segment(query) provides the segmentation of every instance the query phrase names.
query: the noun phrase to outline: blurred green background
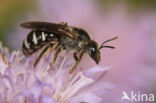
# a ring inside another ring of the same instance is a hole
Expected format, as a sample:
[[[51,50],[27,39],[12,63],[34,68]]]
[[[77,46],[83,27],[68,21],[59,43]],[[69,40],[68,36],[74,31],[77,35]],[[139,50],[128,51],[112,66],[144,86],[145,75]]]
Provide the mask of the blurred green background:
[[[11,49],[12,47],[7,43],[6,39],[7,41],[6,37],[8,37],[8,34],[12,35],[14,35],[9,32],[14,29],[15,29],[15,26],[17,22],[21,20],[21,19],[26,17],[28,13],[32,12],[36,9],[36,5],[35,0],[12,0],[14,1],[6,0],[0,0],[0,41],[2,41],[4,45],[6,45],[10,47]]]

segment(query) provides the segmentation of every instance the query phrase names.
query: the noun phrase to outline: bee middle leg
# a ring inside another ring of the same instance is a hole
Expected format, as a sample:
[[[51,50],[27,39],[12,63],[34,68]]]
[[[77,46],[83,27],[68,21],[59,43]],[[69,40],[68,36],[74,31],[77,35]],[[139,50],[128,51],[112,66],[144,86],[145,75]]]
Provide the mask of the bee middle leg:
[[[78,58],[75,51],[74,55],[73,53],[74,60],[75,58],[75,63],[72,67],[69,73],[71,74],[76,68],[77,66],[80,62],[84,53],[84,51],[82,51],[79,56]]]
[[[62,48],[63,47],[59,46],[58,47],[56,50],[55,55],[54,53],[54,58],[52,64],[53,65],[55,65],[55,63],[60,54],[62,50]]]

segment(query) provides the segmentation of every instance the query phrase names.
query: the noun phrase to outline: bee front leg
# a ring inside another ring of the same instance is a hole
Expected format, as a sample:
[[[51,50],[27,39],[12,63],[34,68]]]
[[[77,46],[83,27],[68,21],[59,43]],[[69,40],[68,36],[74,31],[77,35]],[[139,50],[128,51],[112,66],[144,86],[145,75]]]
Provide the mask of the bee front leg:
[[[56,50],[52,64],[53,65],[55,65],[55,63],[60,54],[62,50],[62,47],[58,46],[57,50]]]
[[[73,54],[74,60],[75,58],[75,63],[72,67],[69,73],[71,74],[76,68],[77,66],[80,62],[84,53],[84,51],[82,51],[79,56],[79,58],[77,57],[76,52]]]

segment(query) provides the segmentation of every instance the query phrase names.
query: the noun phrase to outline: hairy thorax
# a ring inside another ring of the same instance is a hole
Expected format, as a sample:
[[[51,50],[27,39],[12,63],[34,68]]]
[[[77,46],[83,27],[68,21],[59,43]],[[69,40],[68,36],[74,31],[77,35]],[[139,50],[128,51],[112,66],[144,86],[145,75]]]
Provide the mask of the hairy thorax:
[[[70,50],[74,52],[82,50],[84,48],[84,44],[83,41],[79,41],[78,39],[68,38],[70,37],[63,37],[65,38],[61,38],[62,44],[66,50]]]

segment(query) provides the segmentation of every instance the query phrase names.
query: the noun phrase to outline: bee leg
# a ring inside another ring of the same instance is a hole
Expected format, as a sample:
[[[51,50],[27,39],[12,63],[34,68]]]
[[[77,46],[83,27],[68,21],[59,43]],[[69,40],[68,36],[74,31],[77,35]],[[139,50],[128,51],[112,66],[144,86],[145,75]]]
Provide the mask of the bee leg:
[[[59,46],[56,51],[54,57],[52,64],[53,65],[55,65],[55,63],[62,50],[63,49]]]
[[[75,58],[75,63],[72,67],[69,73],[71,74],[76,68],[77,66],[80,62],[84,53],[84,51],[82,51],[79,56],[79,59],[76,54],[76,53],[73,54],[74,60]]]
[[[71,69],[69,73],[71,74],[75,69],[76,68],[78,64],[78,60],[79,60],[76,54],[76,51],[73,55],[73,57],[75,60],[75,62]]]
[[[34,63],[34,67],[36,67],[36,66],[40,60],[41,58],[46,52],[51,46],[52,48],[52,45],[54,44],[50,43],[45,46],[37,57],[37,58]]]

